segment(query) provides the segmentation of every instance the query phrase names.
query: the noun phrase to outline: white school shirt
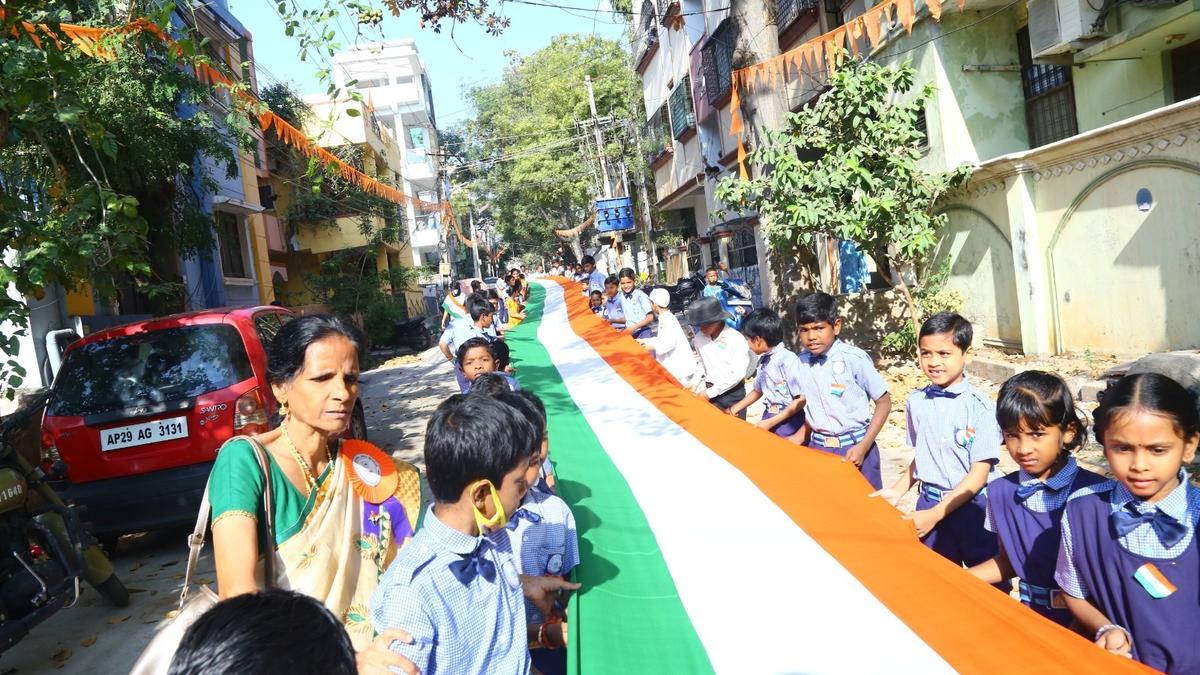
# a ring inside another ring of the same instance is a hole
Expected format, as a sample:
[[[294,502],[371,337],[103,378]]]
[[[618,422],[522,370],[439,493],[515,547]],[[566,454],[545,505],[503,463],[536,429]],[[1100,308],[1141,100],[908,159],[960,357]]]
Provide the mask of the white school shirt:
[[[680,323],[673,313],[665,311],[658,315],[658,333],[655,337],[646,339],[646,343],[654,350],[656,358],[680,383],[689,388],[694,384],[694,379],[699,368],[694,354]]]
[[[698,330],[693,339],[693,345],[698,353],[703,366],[705,379],[708,384],[706,394],[710,400],[745,382],[750,365],[750,350],[747,342],[741,333],[725,325],[715,341]]]

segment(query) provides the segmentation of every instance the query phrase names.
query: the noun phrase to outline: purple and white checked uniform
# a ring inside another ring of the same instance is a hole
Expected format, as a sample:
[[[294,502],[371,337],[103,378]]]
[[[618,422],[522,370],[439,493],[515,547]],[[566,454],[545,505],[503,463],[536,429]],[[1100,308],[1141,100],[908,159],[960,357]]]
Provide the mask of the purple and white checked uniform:
[[[1061,545],[1055,578],[1063,590],[1074,597],[1091,601],[1113,623],[1127,629],[1133,638],[1133,658],[1153,668],[1170,673],[1200,673],[1200,642],[1195,638],[1200,629],[1200,554],[1194,534],[1200,515],[1200,490],[1191,485],[1187,474],[1180,470],[1180,485],[1156,504],[1144,502],[1134,497],[1122,483],[1111,480],[1072,493],[1061,520]],[[1164,544],[1151,524],[1143,523],[1124,536],[1117,536],[1112,523],[1114,514],[1125,509],[1140,514],[1158,512],[1187,528],[1183,537],[1170,545]],[[1139,569],[1150,564],[1176,589],[1164,597],[1154,597],[1134,576]]]

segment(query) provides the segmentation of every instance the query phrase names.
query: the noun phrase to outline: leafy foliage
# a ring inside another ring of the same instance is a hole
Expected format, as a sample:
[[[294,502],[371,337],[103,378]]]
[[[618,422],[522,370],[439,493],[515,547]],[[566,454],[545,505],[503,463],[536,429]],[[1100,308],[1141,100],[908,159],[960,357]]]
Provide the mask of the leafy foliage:
[[[790,114],[785,129],[764,132],[765,141],[750,154],[750,161],[761,170],[747,182],[728,176],[719,183],[716,196],[732,209],[756,209],[767,218],[767,236],[772,246],[784,250],[811,245],[818,233],[856,242],[904,292],[914,322],[919,321],[922,309],[905,284],[903,274],[935,249],[946,215],[933,213],[939,197],[964,182],[971,169],[965,165],[949,172],[931,173],[919,167],[923,134],[916,126],[917,118],[935,91],[928,85],[911,97],[915,72],[909,63],[893,68],[868,61],[854,61],[847,56],[845,65],[831,78],[831,88],[814,105]]]
[[[591,35],[559,35],[548,46],[526,57],[513,53],[500,83],[472,88],[465,92],[474,109],[474,116],[461,127],[443,136],[445,147],[453,153],[454,181],[463,181],[477,204],[488,203],[502,238],[511,245],[551,254],[560,244],[552,229],[571,229],[585,220],[598,189],[598,171],[588,166],[587,159],[595,155],[593,135],[576,131],[575,121],[591,118],[583,76],[592,76],[598,112],[602,116],[610,115],[619,123],[605,130],[606,149],[613,164],[625,154],[627,123],[638,123],[640,87],[620,43]]]
[[[210,103],[209,91],[188,73],[156,38],[142,33],[108,36],[102,45],[115,56],[110,60],[97,60],[73,48],[55,49],[46,38],[40,47],[22,30],[0,42],[3,84],[0,88],[0,238],[10,250],[0,263],[0,288],[11,284],[21,295],[38,295],[53,283],[72,290],[88,284],[102,301],[111,302],[130,283],[166,311],[178,307],[180,296],[178,256],[203,255],[212,249],[212,225],[199,200],[213,184],[207,164],[196,160],[202,155],[229,172],[236,171],[230,139],[247,144],[246,121],[234,110]],[[16,21],[46,23],[53,32],[61,21],[117,23],[106,3],[66,3],[8,3],[0,28],[7,35]],[[25,375],[15,363],[16,351],[6,349],[7,363],[0,364],[0,385],[10,397]],[[0,319],[23,327],[29,312],[24,302],[0,293]],[[169,24],[170,5],[150,18],[161,26]]]
[[[919,288],[914,291],[913,296],[921,315],[928,316],[944,311],[958,312],[962,310],[965,300],[960,292],[945,286],[951,272],[951,261],[946,257],[939,266],[926,274]],[[904,322],[894,331],[888,333],[883,336],[882,345],[885,349],[900,354],[912,354],[917,348],[917,330],[914,322]]]

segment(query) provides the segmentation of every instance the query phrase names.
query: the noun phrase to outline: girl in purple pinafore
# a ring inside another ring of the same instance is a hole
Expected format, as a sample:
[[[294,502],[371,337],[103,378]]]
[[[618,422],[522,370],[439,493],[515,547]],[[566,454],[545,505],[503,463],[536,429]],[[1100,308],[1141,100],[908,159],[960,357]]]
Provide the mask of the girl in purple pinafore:
[[[994,558],[971,568],[973,574],[990,584],[997,584],[1018,576],[1021,601],[1040,614],[1066,627],[1073,619],[1062,592],[1054,580],[1060,537],[1059,523],[1069,496],[1075,491],[1105,481],[1099,474],[1079,468],[1071,452],[1085,440],[1086,427],[1077,414],[1072,396],[1066,384],[1057,375],[1039,371],[1027,371],[1014,376],[1002,386],[996,408],[997,422],[1002,430],[1005,446],[1020,469],[988,485],[985,527],[998,535],[1000,553]]]
[[[1194,459],[1200,436],[1200,419],[1193,394],[1173,380],[1153,372],[1127,376],[1108,389],[1095,415],[1095,430],[1115,479],[1080,490],[1069,499],[1061,523],[1061,546],[1055,578],[1067,596],[1066,604],[1082,627],[1098,646],[1168,673],[1200,673],[1200,555],[1194,533],[1200,516],[1200,493],[1182,467]]]

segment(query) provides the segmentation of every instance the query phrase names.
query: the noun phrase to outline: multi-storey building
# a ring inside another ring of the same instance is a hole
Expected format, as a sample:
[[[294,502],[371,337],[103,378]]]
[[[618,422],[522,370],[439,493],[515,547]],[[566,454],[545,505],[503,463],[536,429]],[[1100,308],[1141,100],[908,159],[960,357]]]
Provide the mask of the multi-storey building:
[[[964,11],[947,2],[940,22],[933,21],[920,1],[912,34],[897,23],[883,27],[884,42],[873,49],[863,40],[859,53],[884,63],[913,62],[918,72],[917,87],[930,82],[938,88],[921,121],[929,131],[924,166],[937,171],[966,162],[978,167],[968,187],[942,202],[950,222],[936,257],[951,262],[950,285],[962,291],[981,342],[1036,353],[1090,349],[1125,353],[1200,346],[1200,326],[1184,318],[1200,310],[1200,301],[1182,290],[1200,282],[1200,242],[1191,227],[1200,180],[1200,39],[1200,6],[1194,3],[966,0]],[[728,133],[730,72],[792,49],[864,13],[874,4],[866,0],[732,0],[671,2],[641,4],[635,62],[642,73],[659,207],[688,235],[687,264],[694,269],[718,257],[743,268],[755,251],[767,301],[773,299],[767,257],[753,217],[715,223],[712,186],[735,162],[736,139]],[[750,145],[761,127],[778,128],[787,112],[808,104],[825,89],[825,72],[789,72],[784,85],[741,92]],[[832,245],[813,251],[826,282],[840,291],[837,270],[854,251]]]
[[[287,270],[287,279],[276,279],[281,297],[288,305],[302,305],[314,302],[309,281],[319,271],[321,262],[340,252],[368,252],[368,234],[397,226],[402,207],[397,204],[393,218],[385,211],[365,211],[348,200],[337,202],[342,209],[331,218],[322,218],[317,222],[309,222],[296,214],[293,208],[297,198],[294,182],[279,174],[272,176],[276,212],[285,216],[287,222],[283,235],[286,239],[287,252],[277,256]],[[319,146],[340,152],[360,171],[385,183],[399,185],[403,163],[402,150],[368,103],[347,98],[332,101],[319,97],[307,97],[306,102],[312,110],[312,117],[304,133]],[[374,258],[363,262],[363,273],[376,273],[415,266],[409,242],[385,242],[375,250]],[[410,288],[387,288],[394,295],[404,297],[409,315],[417,316],[427,312],[420,291]]]
[[[380,124],[399,146],[401,158],[400,185],[405,193],[428,203],[437,204],[448,198],[439,182],[438,135],[430,80],[413,39],[402,39],[384,42],[360,44],[333,57],[335,81],[342,87],[349,86],[361,93],[371,105]],[[407,215],[411,237],[411,259],[413,265],[427,265],[437,268],[440,263],[448,262],[441,215],[434,209],[418,209],[409,205]]]

